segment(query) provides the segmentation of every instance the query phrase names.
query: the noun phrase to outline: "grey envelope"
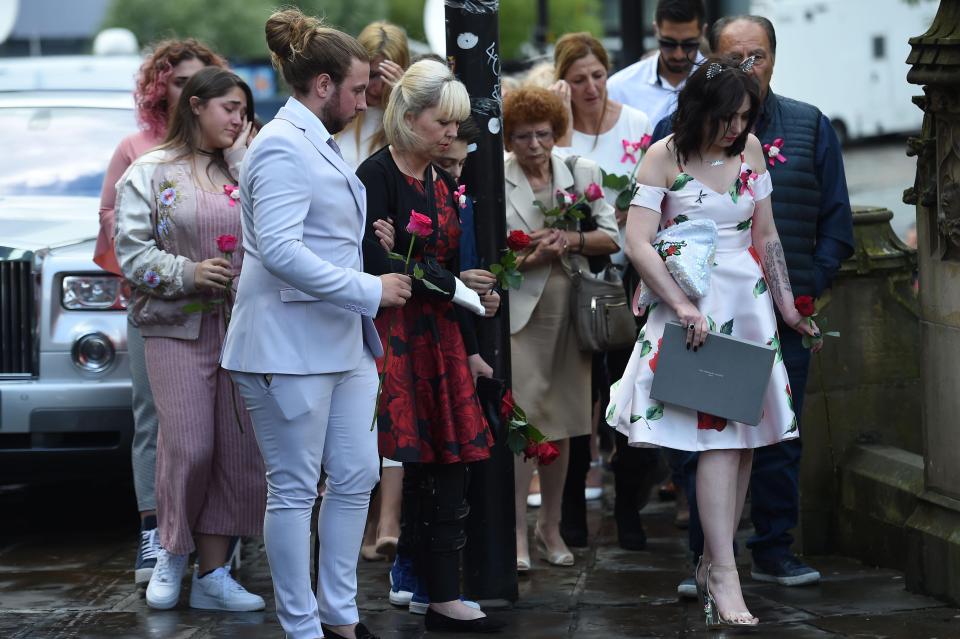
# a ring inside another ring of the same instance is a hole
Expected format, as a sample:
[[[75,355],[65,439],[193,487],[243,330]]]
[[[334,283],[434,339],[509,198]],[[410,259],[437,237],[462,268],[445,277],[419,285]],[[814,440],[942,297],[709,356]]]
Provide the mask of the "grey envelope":
[[[763,398],[769,384],[776,353],[775,347],[716,333],[710,333],[703,346],[696,351],[686,349],[686,329],[676,322],[668,322],[665,326],[664,334],[650,393],[652,399],[754,426],[761,422]]]

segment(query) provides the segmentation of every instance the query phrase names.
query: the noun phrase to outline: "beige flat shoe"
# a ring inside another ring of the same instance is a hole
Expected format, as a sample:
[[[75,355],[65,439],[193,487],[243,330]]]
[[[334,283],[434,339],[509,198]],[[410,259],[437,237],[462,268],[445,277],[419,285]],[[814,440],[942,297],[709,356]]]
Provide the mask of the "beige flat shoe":
[[[519,573],[528,573],[531,569],[531,562],[529,557],[518,557],[516,561],[517,571]]]
[[[363,560],[368,561],[382,561],[386,559],[386,557],[378,553],[375,546],[369,545],[363,545],[361,548],[360,555]]]
[[[547,546],[542,536],[538,527],[535,530],[535,538],[539,548],[543,555],[543,559],[552,565],[564,567],[569,567],[574,565],[574,555],[568,549],[556,551],[550,551]]]

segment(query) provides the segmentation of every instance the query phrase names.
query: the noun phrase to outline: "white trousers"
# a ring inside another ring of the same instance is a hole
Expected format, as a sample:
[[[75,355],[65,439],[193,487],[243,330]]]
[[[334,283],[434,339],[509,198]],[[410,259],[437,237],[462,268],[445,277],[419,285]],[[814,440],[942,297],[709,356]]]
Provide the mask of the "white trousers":
[[[344,373],[301,376],[276,374],[269,381],[263,374],[231,372],[251,415],[257,440],[265,463],[268,492],[264,525],[264,540],[274,586],[278,618],[289,639],[315,639],[324,635],[319,624],[346,625],[358,622],[356,569],[371,492],[380,477],[376,431],[370,431],[378,380],[373,356],[367,351],[360,367]],[[318,527],[319,550],[317,594],[311,592],[309,567],[311,514],[316,498],[322,465],[327,474],[326,491],[319,514]]]

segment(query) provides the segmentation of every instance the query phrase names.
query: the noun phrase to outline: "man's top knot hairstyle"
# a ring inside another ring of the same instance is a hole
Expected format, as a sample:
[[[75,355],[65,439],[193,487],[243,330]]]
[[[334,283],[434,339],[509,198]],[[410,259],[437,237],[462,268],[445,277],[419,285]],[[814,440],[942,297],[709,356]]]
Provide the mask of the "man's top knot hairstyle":
[[[353,37],[327,26],[318,18],[304,15],[299,9],[291,8],[275,12],[270,16],[265,25],[266,39],[273,64],[287,82],[299,94],[308,92],[310,80],[323,73],[329,75],[334,84],[339,85],[347,75],[353,59],[369,62],[368,52]]]

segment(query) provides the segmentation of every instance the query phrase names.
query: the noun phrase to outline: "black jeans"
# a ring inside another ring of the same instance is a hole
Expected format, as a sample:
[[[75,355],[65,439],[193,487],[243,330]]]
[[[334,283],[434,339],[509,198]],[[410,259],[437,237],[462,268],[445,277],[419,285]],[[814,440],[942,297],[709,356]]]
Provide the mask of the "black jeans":
[[[466,542],[464,523],[470,510],[465,498],[469,472],[466,464],[404,463],[401,518],[401,533],[398,543],[398,554],[413,558],[417,575],[424,581],[431,602],[455,601],[460,598],[460,553]]]

